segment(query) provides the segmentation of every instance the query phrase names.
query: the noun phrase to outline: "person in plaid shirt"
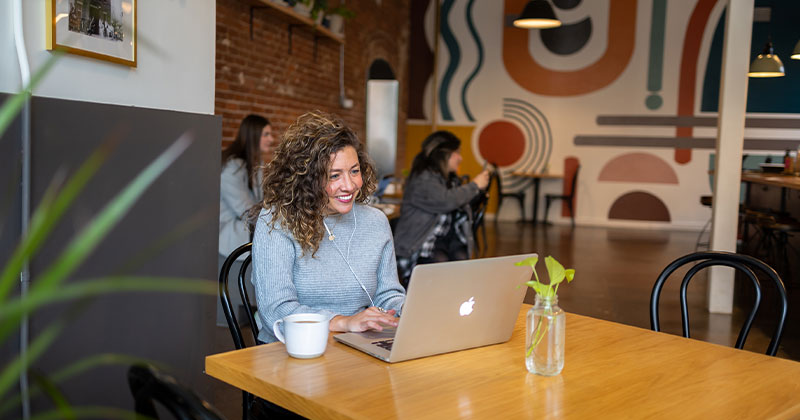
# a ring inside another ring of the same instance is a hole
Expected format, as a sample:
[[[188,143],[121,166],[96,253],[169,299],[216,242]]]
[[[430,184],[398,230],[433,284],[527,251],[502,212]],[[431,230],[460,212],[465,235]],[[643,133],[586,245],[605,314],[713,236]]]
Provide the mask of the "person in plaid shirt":
[[[457,172],[462,159],[460,152],[461,141],[450,131],[436,131],[423,140],[422,149],[413,160],[411,172],[405,186],[400,218],[394,232],[398,271],[401,282],[406,286],[414,266],[418,264],[468,259],[472,253],[474,244],[471,226],[471,210],[468,203],[488,187],[489,172],[485,169],[470,182],[462,184]]]

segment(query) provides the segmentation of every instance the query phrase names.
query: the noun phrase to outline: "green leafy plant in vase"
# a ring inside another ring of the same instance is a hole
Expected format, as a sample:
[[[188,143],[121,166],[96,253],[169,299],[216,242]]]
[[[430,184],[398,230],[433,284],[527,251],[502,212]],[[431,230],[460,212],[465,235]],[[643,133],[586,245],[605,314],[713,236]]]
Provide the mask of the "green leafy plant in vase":
[[[558,375],[562,371],[564,364],[565,336],[565,313],[558,305],[557,291],[559,286],[565,279],[568,283],[572,281],[575,273],[575,269],[567,269],[551,256],[545,257],[545,263],[549,278],[549,285],[541,282],[535,268],[538,261],[538,255],[516,263],[517,266],[530,266],[534,274],[535,279],[524,283],[536,292],[535,305],[528,311],[526,323],[526,367],[530,372],[546,376]]]

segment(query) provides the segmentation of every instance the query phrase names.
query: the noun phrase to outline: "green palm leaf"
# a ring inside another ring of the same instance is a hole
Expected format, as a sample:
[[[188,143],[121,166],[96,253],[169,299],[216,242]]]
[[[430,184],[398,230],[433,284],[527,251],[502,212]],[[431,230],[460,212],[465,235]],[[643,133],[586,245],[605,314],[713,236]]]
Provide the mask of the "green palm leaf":
[[[21,373],[24,372],[31,363],[40,357],[55,339],[64,327],[65,321],[60,318],[50,325],[31,342],[26,359],[19,355],[0,371],[0,401],[8,391],[10,387],[14,384]]]
[[[60,51],[53,51],[49,58],[45,62],[34,74],[31,79],[29,85],[20,92],[7,99],[0,110],[0,134],[4,133],[8,127],[22,108],[25,103],[31,96],[33,91],[40,83],[62,54]]]
[[[33,284],[32,291],[43,290],[52,290],[76,269],[90,254],[105,236],[128,211],[136,201],[160,174],[164,172],[183,152],[191,143],[191,138],[188,134],[184,134],[145,169],[114,198],[70,243],[61,255]]]
[[[69,180],[61,191],[56,193],[64,174],[59,174],[47,189],[40,204],[35,211],[32,217],[28,233],[23,239],[6,265],[0,277],[0,303],[4,300],[15,285],[15,281],[25,262],[34,256],[63,215],[105,160],[110,151],[110,147],[100,147],[83,163]]]

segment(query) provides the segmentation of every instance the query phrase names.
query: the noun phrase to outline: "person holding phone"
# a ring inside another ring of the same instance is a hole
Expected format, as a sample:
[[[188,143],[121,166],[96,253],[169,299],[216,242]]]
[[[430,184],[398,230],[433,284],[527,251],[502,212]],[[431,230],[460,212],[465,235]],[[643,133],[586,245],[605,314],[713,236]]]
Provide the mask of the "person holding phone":
[[[428,136],[422,143],[422,149],[414,159],[409,177],[405,185],[400,218],[394,232],[395,245],[401,282],[406,286],[415,264],[467,259],[472,255],[474,244],[472,229],[472,213],[469,203],[488,187],[490,173],[485,169],[470,182],[463,183],[457,174],[462,158],[460,151],[461,142],[451,131],[437,131]]]

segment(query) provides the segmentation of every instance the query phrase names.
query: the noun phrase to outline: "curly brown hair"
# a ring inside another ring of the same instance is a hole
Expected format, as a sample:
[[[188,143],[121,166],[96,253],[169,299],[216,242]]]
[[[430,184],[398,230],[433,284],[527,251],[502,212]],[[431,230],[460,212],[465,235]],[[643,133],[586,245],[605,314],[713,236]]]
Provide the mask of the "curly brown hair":
[[[263,182],[264,198],[260,206],[273,211],[271,225],[273,229],[278,221],[283,228],[291,232],[305,253],[315,254],[324,235],[323,221],[329,200],[325,189],[328,182],[332,155],[348,146],[352,147],[356,150],[359,161],[363,185],[356,195],[356,202],[364,203],[374,191],[377,184],[374,166],[353,130],[337,117],[320,111],[314,111],[301,115],[283,134],[282,139],[275,151],[273,160],[267,165]]]

